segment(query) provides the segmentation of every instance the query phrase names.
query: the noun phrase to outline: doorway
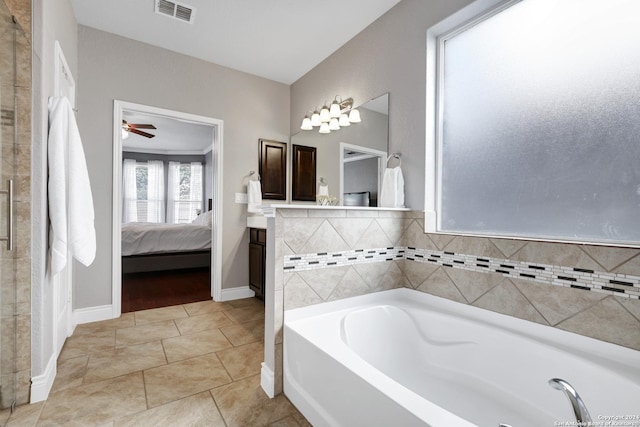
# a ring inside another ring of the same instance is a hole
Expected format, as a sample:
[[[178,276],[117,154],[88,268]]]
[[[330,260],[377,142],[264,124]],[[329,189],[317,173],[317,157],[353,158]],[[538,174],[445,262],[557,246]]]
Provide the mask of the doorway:
[[[340,144],[340,196],[343,200],[343,205],[348,206],[354,206],[377,207],[383,174],[386,163],[387,153],[383,151],[357,145],[349,144],[344,142]]]
[[[194,128],[204,128],[208,130],[210,154],[210,167],[207,172],[202,174],[203,184],[211,201],[204,199],[204,209],[210,211],[210,262],[210,293],[212,298],[217,301],[221,299],[221,291],[222,207],[221,203],[222,185],[222,168],[223,124],[221,120],[197,115],[115,100],[114,104],[113,137],[113,221],[112,252],[112,293],[113,317],[118,317],[122,312],[122,275],[123,271],[122,254],[122,227],[124,190],[123,181],[123,138],[127,135],[123,130],[123,120],[139,117],[150,118],[152,122],[165,123],[173,121],[183,126],[190,126]],[[154,130],[146,128],[143,133],[159,133],[160,129]],[[181,218],[181,223],[186,220]]]

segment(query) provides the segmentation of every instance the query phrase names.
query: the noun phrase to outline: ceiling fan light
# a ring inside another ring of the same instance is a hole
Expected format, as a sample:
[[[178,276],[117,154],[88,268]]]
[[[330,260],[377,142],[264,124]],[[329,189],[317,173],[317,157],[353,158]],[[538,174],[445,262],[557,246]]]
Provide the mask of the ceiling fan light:
[[[128,138],[129,136],[129,132],[123,128],[121,130],[121,137],[123,140]]]
[[[321,125],[320,114],[316,111],[312,114],[311,119],[311,125],[314,127],[320,126]]]
[[[340,128],[339,122],[337,118],[331,118],[329,124],[329,129],[332,130],[339,130]]]
[[[350,123],[360,123],[361,121],[361,119],[359,111],[356,109],[352,109],[349,114],[349,119]]]
[[[339,121],[339,126],[342,127],[350,126],[350,122],[347,114],[346,113],[342,113],[340,116]]]
[[[319,133],[323,134],[327,134],[331,132],[329,125],[327,122],[323,122],[320,127],[319,132]]]
[[[313,128],[311,120],[308,116],[305,116],[302,122],[301,129],[304,130],[312,130]]]
[[[328,123],[330,120],[330,114],[329,109],[325,106],[321,109],[320,114],[320,121],[323,123]]]

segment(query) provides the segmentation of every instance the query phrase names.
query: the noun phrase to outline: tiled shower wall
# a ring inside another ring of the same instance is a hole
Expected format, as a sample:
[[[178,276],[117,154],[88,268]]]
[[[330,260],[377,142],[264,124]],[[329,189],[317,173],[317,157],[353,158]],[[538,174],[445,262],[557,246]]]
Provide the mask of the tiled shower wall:
[[[282,315],[284,310],[399,287],[407,287],[475,306],[640,350],[640,250],[624,248],[429,234],[423,233],[423,216],[422,212],[374,211],[358,210],[280,209],[276,210],[275,232],[276,256],[275,287],[276,379],[281,366],[282,342]]]

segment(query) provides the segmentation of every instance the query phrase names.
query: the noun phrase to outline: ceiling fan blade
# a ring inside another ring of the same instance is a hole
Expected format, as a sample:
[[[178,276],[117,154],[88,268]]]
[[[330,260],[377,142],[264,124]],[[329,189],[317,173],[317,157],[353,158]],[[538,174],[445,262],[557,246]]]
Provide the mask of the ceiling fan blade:
[[[129,132],[137,134],[148,138],[152,138],[156,136],[154,135],[149,133],[133,128],[129,128]]]
[[[157,129],[154,125],[150,124],[129,124],[127,125],[131,128],[142,129]]]

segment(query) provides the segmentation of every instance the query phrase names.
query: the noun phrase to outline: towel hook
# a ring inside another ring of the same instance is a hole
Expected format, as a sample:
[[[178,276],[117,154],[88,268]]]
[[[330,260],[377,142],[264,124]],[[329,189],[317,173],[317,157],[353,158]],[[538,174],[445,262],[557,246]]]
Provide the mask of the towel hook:
[[[249,178],[252,180],[256,181],[260,181],[260,175],[255,172],[256,171],[251,170],[249,174]]]
[[[390,159],[394,158],[398,160],[399,162],[398,166],[401,166],[401,157],[400,153],[392,153],[392,154],[388,156],[387,161],[387,167],[390,160]]]
[[[322,185],[327,185],[327,184],[324,177],[320,177],[319,182]]]

